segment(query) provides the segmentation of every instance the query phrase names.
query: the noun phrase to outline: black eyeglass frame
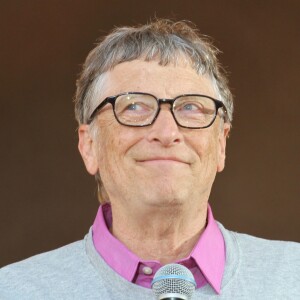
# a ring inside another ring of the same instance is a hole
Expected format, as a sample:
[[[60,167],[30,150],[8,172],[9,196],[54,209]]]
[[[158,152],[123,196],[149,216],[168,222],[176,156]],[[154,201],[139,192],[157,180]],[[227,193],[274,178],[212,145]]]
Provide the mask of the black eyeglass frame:
[[[222,101],[218,100],[206,95],[198,94],[186,94],[180,95],[174,98],[158,98],[150,93],[138,92],[125,92],[114,96],[110,96],[104,99],[94,110],[87,121],[88,126],[92,122],[96,115],[105,105],[109,103],[112,105],[115,118],[119,124],[126,126],[133,127],[144,127],[152,125],[154,123],[158,116],[161,108],[161,104],[170,104],[170,111],[177,125],[183,128],[196,129],[201,129],[210,127],[214,122],[218,113],[219,108],[222,108],[224,112],[224,120],[227,121],[228,117],[227,110],[225,105]],[[130,95],[132,94],[145,95],[152,96],[157,101],[158,107],[157,111],[153,118],[151,122],[143,125],[135,125],[125,124],[120,121],[117,116],[115,110],[115,103],[117,98],[124,95]],[[214,117],[208,125],[201,127],[192,127],[181,125],[177,120],[174,113],[174,103],[177,99],[186,96],[199,96],[210,99],[214,102],[215,106],[215,113]]]

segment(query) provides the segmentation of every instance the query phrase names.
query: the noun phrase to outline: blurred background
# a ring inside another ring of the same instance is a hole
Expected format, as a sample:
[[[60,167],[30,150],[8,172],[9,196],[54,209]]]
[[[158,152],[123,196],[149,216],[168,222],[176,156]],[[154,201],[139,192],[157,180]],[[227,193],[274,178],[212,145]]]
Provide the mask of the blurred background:
[[[94,178],[87,174],[77,150],[77,125],[74,118],[72,99],[75,91],[75,81],[85,57],[94,46],[97,38],[107,33],[115,26],[145,23],[155,16],[171,18],[177,20],[185,19],[194,22],[203,33],[212,37],[216,46],[223,51],[219,58],[229,73],[230,85],[235,96],[235,111],[232,134],[228,142],[226,167],[224,172],[217,177],[210,200],[216,218],[229,229],[271,239],[300,241],[300,204],[299,162],[300,145],[299,108],[300,86],[299,78],[300,54],[300,28],[299,24],[300,2],[291,0],[238,0],[150,1],[52,0],[46,1],[15,0],[0,2],[1,79],[0,108],[1,115],[0,222],[1,237],[0,254],[0,266],[17,261],[41,252],[53,249],[82,238],[86,234],[94,219],[98,206]]]

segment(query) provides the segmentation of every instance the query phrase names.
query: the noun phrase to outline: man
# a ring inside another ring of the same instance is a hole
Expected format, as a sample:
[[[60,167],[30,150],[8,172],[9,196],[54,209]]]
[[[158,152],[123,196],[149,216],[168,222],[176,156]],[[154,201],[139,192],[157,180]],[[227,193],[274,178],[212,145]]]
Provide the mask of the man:
[[[117,28],[99,43],[88,56],[77,84],[77,91],[75,99],[76,115],[79,125],[79,150],[88,172],[97,178],[101,205],[89,234],[83,240],[1,269],[0,299],[154,299],[151,286],[154,275],[163,265],[175,262],[184,266],[192,272],[196,283],[196,290],[192,299],[295,299],[300,296],[299,276],[300,272],[300,247],[297,243],[269,241],[228,231],[214,220],[208,200],[216,174],[224,169],[226,141],[230,130],[233,110],[232,98],[226,79],[216,58],[217,50],[193,28],[184,22],[173,23],[167,20],[160,20],[135,28]]]

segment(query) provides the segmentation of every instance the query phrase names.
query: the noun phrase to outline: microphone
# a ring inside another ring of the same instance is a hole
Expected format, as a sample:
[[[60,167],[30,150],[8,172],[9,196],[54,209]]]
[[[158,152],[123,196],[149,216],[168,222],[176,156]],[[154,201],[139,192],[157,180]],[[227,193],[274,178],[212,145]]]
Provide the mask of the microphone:
[[[179,264],[167,264],[159,269],[156,273],[153,279],[152,284],[152,289],[154,293],[157,300],[190,300],[194,292],[196,287],[196,283],[193,274],[185,267]]]

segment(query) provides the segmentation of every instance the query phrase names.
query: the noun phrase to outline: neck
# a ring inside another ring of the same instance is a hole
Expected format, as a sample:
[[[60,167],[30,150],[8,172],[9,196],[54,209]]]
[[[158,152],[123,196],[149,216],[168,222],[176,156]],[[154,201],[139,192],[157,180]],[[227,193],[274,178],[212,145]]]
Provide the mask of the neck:
[[[158,260],[162,264],[170,263],[184,258],[188,256],[197,242],[206,225],[207,211],[207,201],[195,209],[181,206],[175,207],[153,207],[139,211],[127,208],[126,213],[123,215],[124,210],[117,209],[119,208],[112,205],[113,220],[112,229],[112,234],[130,249],[134,253],[140,258],[144,260]],[[129,215],[128,211],[132,212]]]

